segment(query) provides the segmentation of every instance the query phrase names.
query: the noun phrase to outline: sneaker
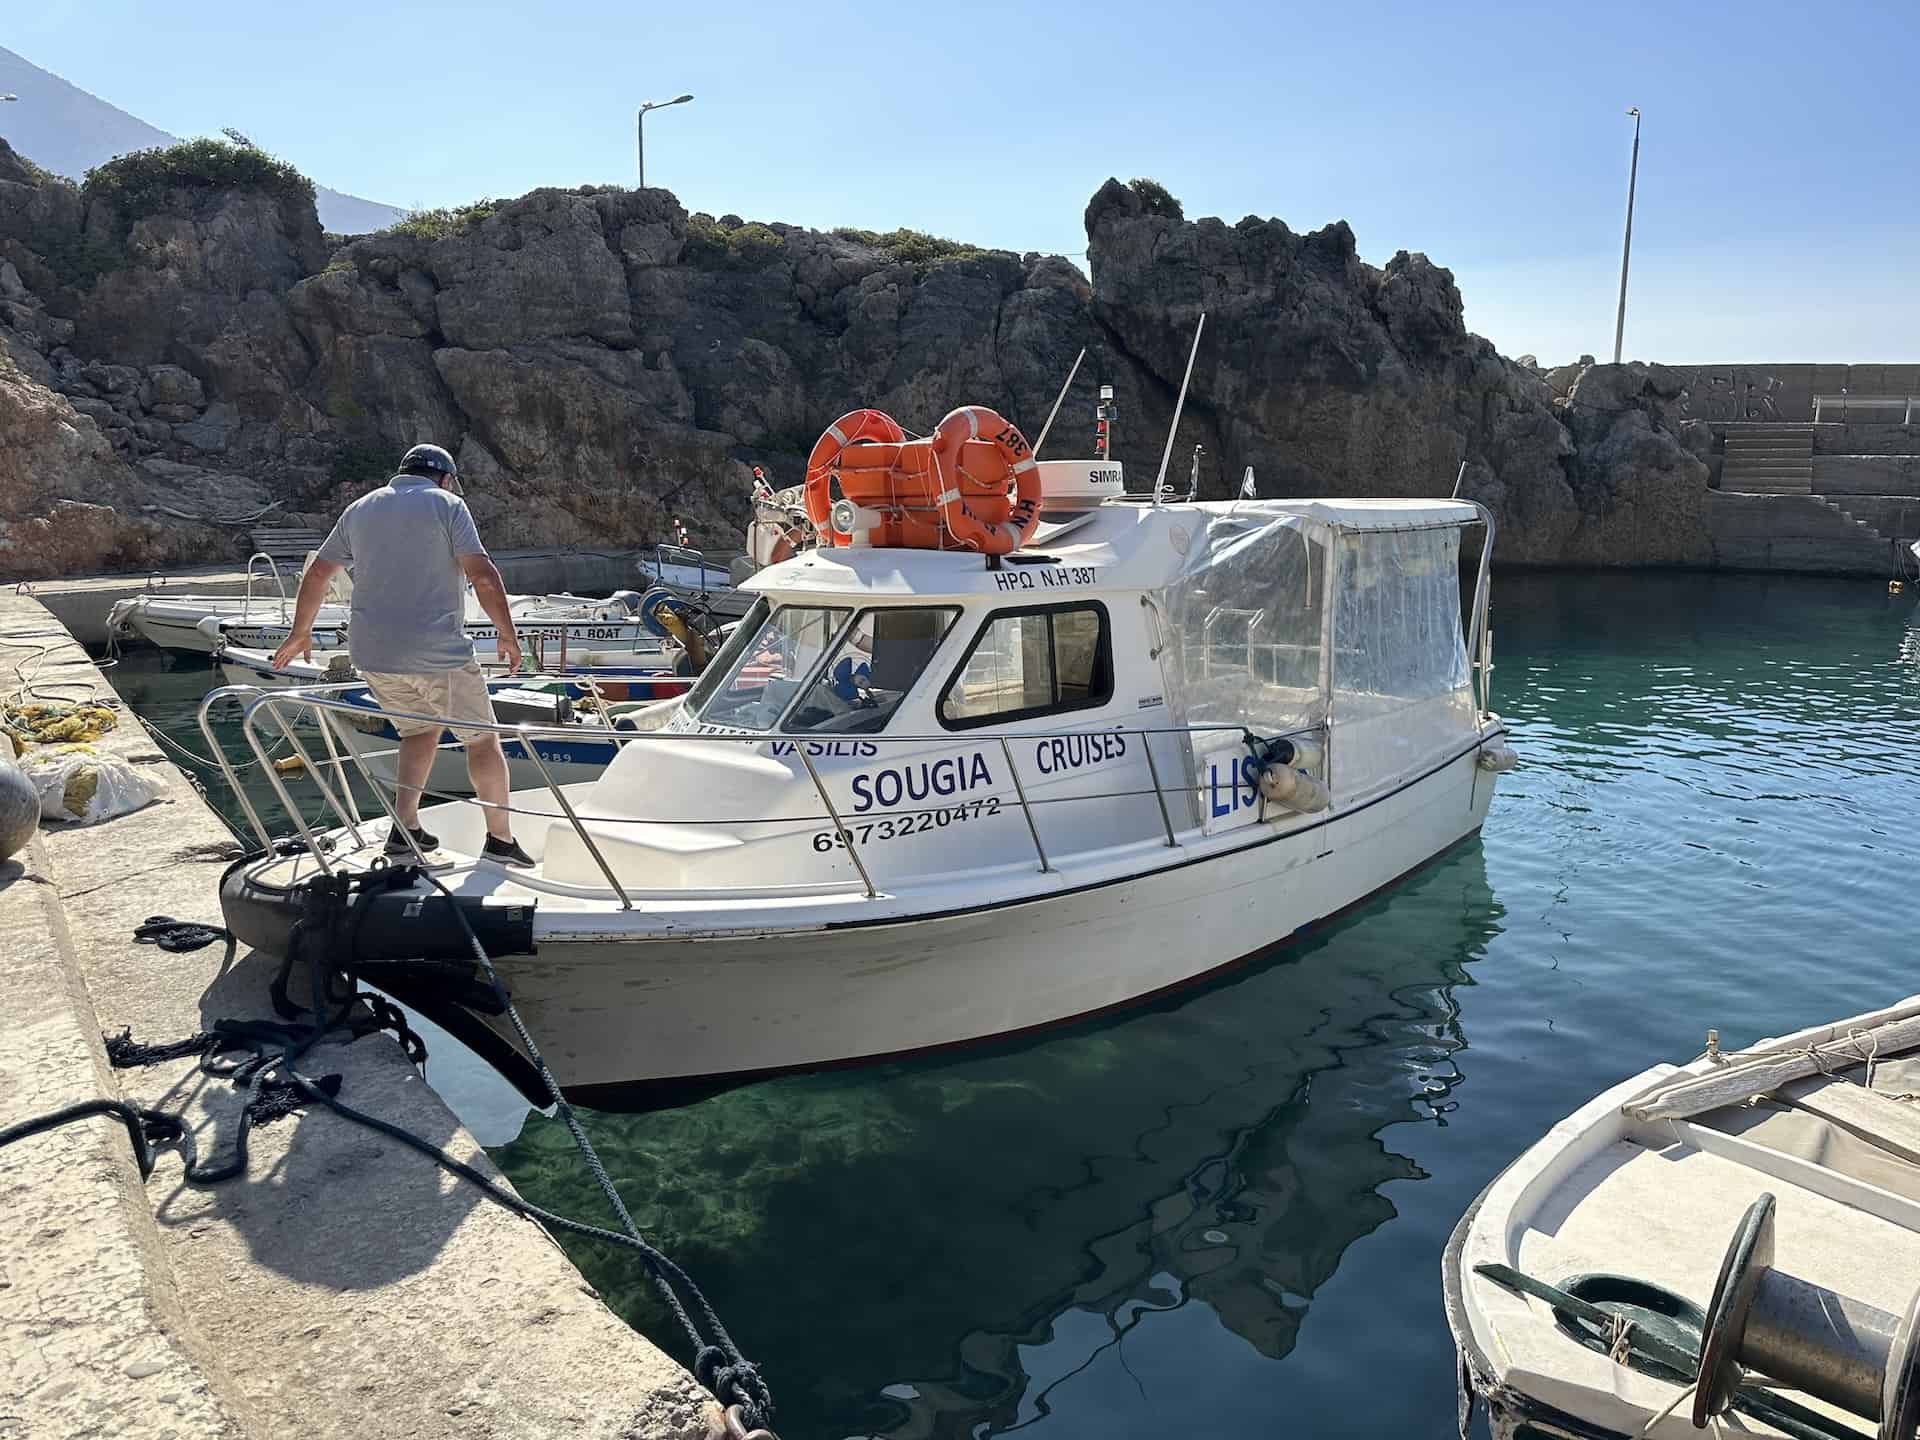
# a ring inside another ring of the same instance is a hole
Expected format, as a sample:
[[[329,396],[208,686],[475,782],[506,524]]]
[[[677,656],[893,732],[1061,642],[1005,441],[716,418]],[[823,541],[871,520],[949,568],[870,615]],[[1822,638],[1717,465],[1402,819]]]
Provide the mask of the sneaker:
[[[488,835],[481,857],[510,868],[531,869],[537,864],[514,839],[503,841]]]
[[[397,828],[390,828],[385,845],[385,853],[388,857],[401,858],[410,858],[414,853],[402,832]],[[423,856],[439,849],[439,839],[422,828],[415,827],[411,832],[413,842]]]

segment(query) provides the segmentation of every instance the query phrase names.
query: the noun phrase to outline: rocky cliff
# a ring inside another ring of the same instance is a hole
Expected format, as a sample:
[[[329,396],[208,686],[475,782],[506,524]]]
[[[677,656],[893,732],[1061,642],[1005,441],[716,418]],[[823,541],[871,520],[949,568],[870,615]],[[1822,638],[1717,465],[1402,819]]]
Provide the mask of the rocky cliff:
[[[823,232],[687,214],[667,191],[550,190],[342,243],[323,237],[299,185],[193,183],[74,187],[36,172],[0,146],[0,577],[237,558],[257,513],[323,525],[417,439],[442,442],[459,456],[477,518],[494,544],[626,545],[660,539],[677,518],[707,543],[737,545],[752,464],[791,484],[820,429],[844,410],[871,403],[924,430],[955,403],[990,403],[1036,432],[1079,348],[1090,351],[1048,453],[1082,448],[1095,383],[1114,384],[1121,413],[1116,452],[1137,475],[1154,470],[1198,313],[1209,314],[1174,470],[1203,442],[1205,492],[1227,494],[1252,464],[1263,494],[1447,494],[1464,460],[1464,488],[1500,513],[1503,557],[1522,563],[1685,563],[1700,556],[1705,469],[1687,447],[1661,381],[1641,367],[1595,367],[1565,394],[1465,331],[1452,275],[1416,253],[1367,266],[1344,223],[1299,236],[1277,220],[1187,222],[1157,187],[1105,184],[1087,209],[1091,282],[1062,258],[976,250],[908,233]]]

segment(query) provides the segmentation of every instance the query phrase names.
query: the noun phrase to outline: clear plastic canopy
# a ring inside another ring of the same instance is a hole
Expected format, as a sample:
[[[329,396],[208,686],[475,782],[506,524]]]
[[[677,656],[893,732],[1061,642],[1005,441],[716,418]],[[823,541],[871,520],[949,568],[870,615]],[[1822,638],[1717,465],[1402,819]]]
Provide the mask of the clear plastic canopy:
[[[1453,513],[1396,528],[1350,528],[1299,507],[1257,502],[1201,516],[1174,576],[1151,599],[1161,627],[1162,667],[1169,721],[1174,726],[1234,726],[1264,737],[1314,733],[1328,741],[1324,762],[1311,765],[1344,804],[1415,774],[1477,734],[1458,573],[1461,526]],[[1219,752],[1244,748],[1239,735],[1223,732],[1218,740],[1196,736],[1186,763],[1204,775]]]

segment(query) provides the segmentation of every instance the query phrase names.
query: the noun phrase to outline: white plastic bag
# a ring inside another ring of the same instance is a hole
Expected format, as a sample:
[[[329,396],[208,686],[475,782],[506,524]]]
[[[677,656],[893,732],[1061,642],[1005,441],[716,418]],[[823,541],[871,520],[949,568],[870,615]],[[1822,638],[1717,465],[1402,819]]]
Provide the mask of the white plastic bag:
[[[39,793],[42,817],[47,820],[89,824],[138,810],[156,799],[165,791],[162,782],[90,744],[34,745],[17,762]]]

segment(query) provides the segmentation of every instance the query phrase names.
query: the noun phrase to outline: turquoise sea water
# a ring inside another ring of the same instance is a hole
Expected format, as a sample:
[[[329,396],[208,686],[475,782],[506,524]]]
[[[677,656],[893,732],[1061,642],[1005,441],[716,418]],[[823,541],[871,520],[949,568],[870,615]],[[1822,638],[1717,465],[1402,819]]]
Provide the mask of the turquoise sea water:
[[[649,1116],[589,1115],[589,1128],[636,1215],[699,1278],[775,1388],[785,1437],[1146,1436],[1213,1432],[1445,1437],[1453,1432],[1453,1358],[1439,1299],[1439,1252],[1461,1210],[1507,1161],[1595,1091],[1653,1062],[1694,1054],[1711,1025],[1729,1046],[1920,992],[1910,905],[1920,874],[1920,616],[1876,583],[1749,577],[1504,575],[1495,584],[1496,705],[1510,722],[1523,767],[1503,780],[1482,836],[1328,930],[1177,1000],[1033,1041],[928,1061],[769,1082]],[[533,1199],[597,1220],[597,1198],[556,1123],[534,1114],[495,1156]],[[429,1074],[490,1140],[506,1141],[525,1112],[441,1048]],[[198,666],[162,674],[150,656],[115,672],[129,699],[171,731],[201,686]],[[633,1266],[583,1243],[572,1252],[612,1304],[673,1347]]]

